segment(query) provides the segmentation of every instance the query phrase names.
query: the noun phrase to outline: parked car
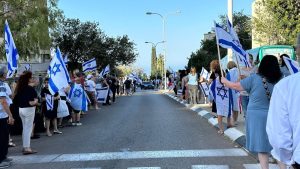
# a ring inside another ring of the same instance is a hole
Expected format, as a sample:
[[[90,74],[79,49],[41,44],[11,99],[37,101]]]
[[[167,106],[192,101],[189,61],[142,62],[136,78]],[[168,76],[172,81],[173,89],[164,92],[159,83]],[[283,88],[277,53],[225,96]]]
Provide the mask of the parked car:
[[[150,82],[143,82],[141,85],[141,89],[154,89],[154,85]]]

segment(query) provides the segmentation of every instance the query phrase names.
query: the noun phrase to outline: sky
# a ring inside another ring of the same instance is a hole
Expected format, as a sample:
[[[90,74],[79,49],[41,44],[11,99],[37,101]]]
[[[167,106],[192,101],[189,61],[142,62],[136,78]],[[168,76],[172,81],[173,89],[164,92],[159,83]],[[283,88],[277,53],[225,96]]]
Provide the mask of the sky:
[[[146,12],[153,12],[161,14],[165,17],[166,51],[166,66],[172,68],[173,70],[184,69],[188,62],[188,57],[194,52],[200,48],[200,42],[204,39],[204,34],[212,30],[214,20],[218,22],[220,15],[227,14],[227,0],[59,0],[58,6],[62,10],[67,18],[78,18],[83,22],[87,21],[98,22],[102,31],[107,35],[113,37],[128,35],[131,41],[135,43],[135,47],[138,54],[137,60],[133,65],[143,69],[149,76],[151,69],[151,44],[145,44],[146,41],[155,43],[163,41],[163,23],[161,18],[157,15],[146,15]],[[247,15],[251,15],[251,5],[254,0],[233,0],[233,11],[242,11]],[[162,53],[165,45],[161,43],[156,46],[157,54]],[[178,14],[173,14],[177,11],[181,12]]]

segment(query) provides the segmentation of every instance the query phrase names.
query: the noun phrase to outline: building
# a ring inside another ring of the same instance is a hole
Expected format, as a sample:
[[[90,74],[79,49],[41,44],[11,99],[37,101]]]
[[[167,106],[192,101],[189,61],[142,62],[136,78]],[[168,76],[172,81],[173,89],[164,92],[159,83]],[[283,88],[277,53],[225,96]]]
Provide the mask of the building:
[[[204,34],[204,40],[203,38],[204,41],[209,40],[213,40],[215,37],[215,33],[213,32],[209,32]]]

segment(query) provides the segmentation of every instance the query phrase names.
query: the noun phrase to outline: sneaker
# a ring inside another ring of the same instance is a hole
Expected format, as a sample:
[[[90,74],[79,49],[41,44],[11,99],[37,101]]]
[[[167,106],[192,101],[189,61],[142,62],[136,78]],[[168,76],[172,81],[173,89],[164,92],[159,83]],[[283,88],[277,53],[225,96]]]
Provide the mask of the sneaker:
[[[79,122],[78,123],[77,121],[76,126],[81,126],[83,124]]]
[[[74,122],[72,122],[72,126],[76,126],[76,123]]]
[[[5,168],[7,168],[11,166],[11,163],[9,162],[2,161],[0,164],[0,169]]]

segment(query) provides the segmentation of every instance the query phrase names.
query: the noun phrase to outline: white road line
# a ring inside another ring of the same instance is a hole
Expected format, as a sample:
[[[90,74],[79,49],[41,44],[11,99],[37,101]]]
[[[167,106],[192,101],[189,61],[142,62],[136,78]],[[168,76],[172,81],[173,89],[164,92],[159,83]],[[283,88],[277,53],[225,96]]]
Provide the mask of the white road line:
[[[142,159],[150,159],[173,158],[180,158],[211,157],[222,157],[245,156],[249,156],[244,150],[237,148],[233,149],[215,149],[193,150],[179,150],[157,151],[146,151],[124,152],[116,152],[94,153],[68,154],[64,154],[42,155],[20,156],[11,156],[16,164],[21,164],[42,163],[60,162],[71,161],[88,161],[111,160],[119,160]]]
[[[100,168],[70,168],[73,169],[102,169]]]
[[[126,168],[129,169],[161,169],[161,167],[128,167],[130,168]]]
[[[204,115],[208,114],[210,113],[205,110],[201,110],[201,111],[197,113],[201,116],[206,116]]]
[[[215,118],[211,118],[207,121],[210,121],[208,122],[214,126],[218,124],[218,122]]]
[[[244,164],[243,167],[244,165],[245,169],[261,169],[260,164]],[[278,165],[274,164],[269,164],[269,169],[279,169]]]
[[[192,169],[229,169],[229,166],[227,165],[194,165],[193,164]]]

